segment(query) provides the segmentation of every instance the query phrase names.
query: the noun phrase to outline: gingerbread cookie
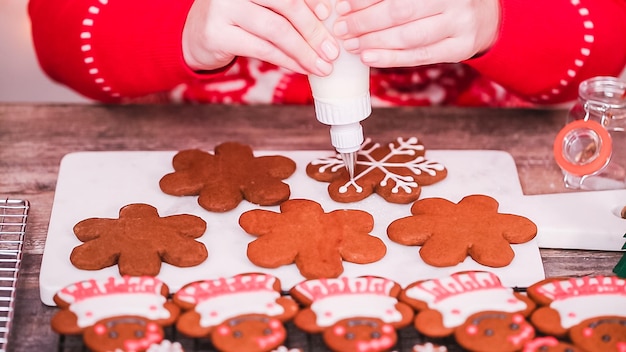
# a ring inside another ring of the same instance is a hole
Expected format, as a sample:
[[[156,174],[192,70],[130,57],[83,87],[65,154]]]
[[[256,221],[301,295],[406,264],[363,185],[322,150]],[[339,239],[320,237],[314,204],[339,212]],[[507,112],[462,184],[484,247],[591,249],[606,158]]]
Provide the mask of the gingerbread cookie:
[[[126,351],[146,351],[150,346],[163,340],[163,327],[171,325],[177,320],[180,311],[177,305],[167,299],[170,290],[162,281],[153,277],[135,277],[126,276],[119,278],[110,277],[104,280],[86,280],[64,287],[54,297],[54,301],[61,309],[51,318],[51,328],[59,334],[82,334],[85,345],[93,352],[121,350]]]
[[[252,203],[265,206],[277,205],[290,198],[290,186],[282,181],[295,173],[296,165],[294,161],[284,156],[270,156],[254,157],[252,149],[248,146],[233,142],[228,142],[216,146],[214,154],[198,150],[184,150],[176,154],[173,159],[173,167],[175,171],[162,177],[159,183],[161,190],[165,193],[177,196],[198,196],[198,202],[200,206],[207,210],[215,212],[223,212],[234,209],[244,199]]]
[[[295,317],[294,322],[297,327],[309,333],[322,333],[324,343],[332,350],[345,352],[354,351],[369,351],[373,352],[390,350],[397,343],[397,334],[396,330],[409,325],[413,317],[412,308],[396,299],[402,288],[394,281],[378,277],[361,277],[355,278],[341,277],[309,280],[299,283],[290,290],[290,294],[298,301],[305,306]]]
[[[438,182],[446,177],[447,171],[443,164],[425,159],[425,146],[415,137],[406,139],[400,138],[384,146],[367,139],[357,154],[356,166],[354,179],[351,180],[340,156],[316,159],[309,163],[306,169],[307,175],[316,180],[330,183],[328,190],[330,197],[337,202],[354,202],[362,200],[374,193],[379,195],[389,202],[406,204],[417,200],[421,192],[421,186],[428,185]]]
[[[544,336],[540,337],[537,337],[531,341],[526,343],[524,346],[523,352],[584,352],[583,350],[575,346],[563,341],[559,340],[552,336]]]
[[[535,330],[522,314],[497,311],[484,311],[478,313],[472,314],[462,325],[455,329],[454,335],[457,342],[460,346],[469,351],[494,352],[511,352],[520,351],[526,343],[532,340],[535,336]]]
[[[74,232],[77,238],[84,243],[74,248],[70,255],[70,260],[75,267],[84,270],[98,270],[118,264],[120,275],[141,276],[145,275],[156,276],[160,271],[162,262],[181,267],[188,267],[200,264],[208,257],[208,252],[204,244],[195,240],[204,234],[206,227],[206,222],[199,217],[188,214],[183,214],[160,217],[156,208],[147,204],[129,204],[120,209],[118,219],[98,218],[91,218],[81,221],[74,226]]]
[[[486,195],[471,195],[464,198],[457,204],[442,198],[429,198],[416,201],[410,210],[413,215],[393,221],[386,230],[391,241],[410,246],[421,246],[419,253],[423,261],[427,264],[438,267],[454,266],[462,262],[469,256],[480,264],[492,267],[503,267],[511,263],[515,254],[510,244],[519,244],[529,241],[537,235],[537,226],[529,219],[518,215],[498,213],[498,201]]]
[[[415,328],[421,333],[427,336],[437,338],[446,337],[452,335],[456,329],[467,321],[472,315],[487,311],[494,311],[528,316],[536,306],[529,298],[502,285],[497,275],[490,272],[476,271],[454,273],[445,277],[419,281],[409,284],[399,296],[400,300],[412,306],[417,312],[414,322]]]
[[[179,331],[191,337],[210,337],[213,345],[221,351],[244,351],[257,352],[270,351],[280,346],[286,340],[286,330],[283,323],[291,319],[299,310],[296,302],[280,293],[281,285],[276,277],[264,274],[248,273],[226,278],[193,282],[184,286],[174,295],[173,301],[186,311],[180,317],[176,325]]]
[[[273,268],[294,263],[305,278],[338,277],[343,271],[343,261],[361,264],[371,263],[380,260],[386,254],[386,247],[382,240],[369,234],[374,225],[373,218],[369,213],[358,210],[337,210],[325,213],[320,204],[310,200],[300,199],[292,199],[280,204],[280,213],[266,210],[256,209],[243,213],[239,219],[240,226],[248,233],[258,237],[248,245],[247,254],[250,261],[256,265],[267,268]]]
[[[579,324],[572,327],[569,332],[569,336],[575,345],[588,352],[621,352],[626,351],[626,316],[619,316],[613,315],[587,319],[583,321]]]
[[[431,343],[432,342],[428,342],[426,343],[414,345],[411,351],[414,352],[448,352],[448,350],[446,346],[439,345]]]
[[[588,351],[619,351],[616,346],[626,346],[626,280],[613,276],[596,275],[576,278],[549,278],[536,283],[530,286],[527,291],[529,296],[541,306],[531,316],[531,321],[541,333],[560,337],[569,336],[575,345],[579,346]]]

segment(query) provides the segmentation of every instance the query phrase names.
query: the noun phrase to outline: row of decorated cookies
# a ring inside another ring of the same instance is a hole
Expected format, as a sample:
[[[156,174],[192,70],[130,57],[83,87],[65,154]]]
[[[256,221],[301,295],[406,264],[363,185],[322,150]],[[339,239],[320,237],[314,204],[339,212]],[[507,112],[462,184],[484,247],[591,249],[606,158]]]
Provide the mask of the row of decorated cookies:
[[[184,336],[199,339],[209,339],[217,351],[274,351],[282,347],[287,338],[286,322],[291,322],[299,329],[310,334],[319,334],[327,348],[333,351],[394,351],[398,346],[398,330],[409,327],[435,342],[450,337],[466,351],[584,351],[621,352],[626,348],[626,280],[612,276],[595,276],[545,279],[531,286],[523,293],[503,286],[495,274],[485,271],[471,271],[415,282],[403,288],[392,280],[380,277],[344,277],[306,280],[293,287],[288,294],[282,294],[279,279],[268,274],[254,273],[192,282],[170,295],[167,285],[154,277],[122,277],[77,282],[60,290],[54,298],[60,309],[52,318],[51,327],[59,334],[82,335],[85,345],[92,351],[146,351],[153,345],[162,343],[165,327],[173,326]]]
[[[216,147],[214,154],[198,150],[180,151],[173,159],[174,172],[163,176],[159,185],[164,193],[179,196],[197,196],[199,206],[210,212],[227,212],[244,200],[261,205],[280,205],[280,212],[257,209],[242,213],[238,224],[249,234],[259,237],[248,244],[247,258],[263,269],[295,264],[305,280],[292,288],[287,295],[281,295],[279,278],[259,272],[192,282],[173,293],[158,277],[162,261],[179,267],[195,266],[206,260],[209,251],[196,239],[203,235],[207,225],[202,218],[185,213],[161,217],[150,204],[130,204],[120,209],[119,219],[91,218],[76,223],[73,233],[84,243],[74,248],[69,259],[80,270],[97,270],[117,264],[121,277],[77,282],[60,290],[53,299],[61,309],[51,322],[54,330],[61,334],[82,335],[87,347],[95,351],[146,351],[162,341],[164,327],[173,327],[187,337],[209,340],[220,351],[271,351],[280,347],[286,339],[285,323],[290,322],[309,334],[319,334],[328,348],[337,351],[385,351],[397,348],[397,330],[413,326],[419,333],[432,339],[452,338],[467,350],[515,351],[569,343],[594,351],[582,343],[597,339],[585,329],[586,339],[575,339],[574,327],[596,317],[590,311],[568,312],[570,308],[602,306],[606,301],[560,294],[585,285],[574,279],[547,281],[532,286],[526,296],[503,286],[494,274],[487,272],[463,272],[447,277],[416,282],[404,288],[383,277],[342,277],[343,261],[361,264],[376,262],[388,253],[382,240],[370,234],[374,221],[370,213],[355,209],[326,212],[316,201],[290,198],[289,186],[282,181],[294,173],[295,163],[284,156],[255,157],[250,146],[229,142]],[[360,153],[356,179],[350,179],[338,157],[313,160],[307,167],[307,176],[329,184],[328,193],[335,202],[350,203],[377,194],[389,202],[411,204],[411,216],[393,221],[386,232],[391,240],[404,245],[420,246],[420,256],[429,266],[454,266],[469,257],[484,266],[501,267],[508,265],[515,255],[510,245],[531,240],[538,230],[533,222],[521,216],[499,213],[497,200],[485,195],[469,195],[456,204],[441,198],[418,199],[422,185],[434,184],[447,176],[446,167],[425,158],[425,147],[416,138],[398,139],[383,146],[367,141]],[[602,347],[624,340],[624,312],[617,316],[605,315],[607,323],[593,322],[594,326],[620,330]],[[623,280],[604,285],[613,278],[595,277],[585,279],[613,288],[612,303],[624,306]]]

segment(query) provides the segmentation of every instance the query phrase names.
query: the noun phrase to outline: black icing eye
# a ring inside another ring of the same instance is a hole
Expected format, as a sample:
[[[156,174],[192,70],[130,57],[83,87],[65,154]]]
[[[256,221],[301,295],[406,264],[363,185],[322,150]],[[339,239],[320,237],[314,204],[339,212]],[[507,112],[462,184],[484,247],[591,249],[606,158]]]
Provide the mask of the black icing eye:
[[[377,331],[375,331],[370,334],[370,335],[372,339],[379,339],[381,337],[381,333]]]
[[[516,323],[511,323],[509,326],[510,330],[518,330],[520,327],[520,325]]]
[[[491,329],[485,329],[484,331],[484,335],[489,337],[494,335],[494,331]]]
[[[263,331],[263,335],[266,335],[267,336],[272,334],[272,329],[270,328],[265,328]]]
[[[137,330],[134,332],[134,336],[137,338],[143,338],[145,336],[144,331],[141,330]]]
[[[233,331],[233,334],[232,334],[234,338],[241,338],[243,337],[243,333],[241,331],[237,330]]]
[[[538,349],[539,352],[544,351],[548,351],[549,347],[548,349],[548,346],[540,346]],[[569,351],[571,352],[572,352],[574,351]],[[568,351],[564,351],[567,352],[568,352]]]
[[[609,335],[602,335],[602,342],[610,342],[611,340],[611,336]]]
[[[109,331],[108,335],[109,337],[109,338],[113,339],[117,339],[118,337],[118,333],[115,331]]]
[[[353,340],[355,338],[355,334],[350,332],[349,332],[345,334],[345,338],[348,340]]]

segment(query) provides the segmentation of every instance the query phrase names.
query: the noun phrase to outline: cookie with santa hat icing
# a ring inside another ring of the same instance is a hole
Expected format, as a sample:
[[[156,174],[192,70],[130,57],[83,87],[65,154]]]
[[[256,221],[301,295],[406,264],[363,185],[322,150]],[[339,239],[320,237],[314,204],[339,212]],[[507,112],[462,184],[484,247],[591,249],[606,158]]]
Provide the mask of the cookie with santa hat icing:
[[[147,276],[139,277],[124,276],[122,277],[111,277],[101,280],[85,280],[66,286],[55,294],[54,301],[60,309],[51,319],[51,328],[59,334],[82,334],[85,345],[93,352],[118,350],[125,351],[145,351],[150,345],[161,342],[164,336],[163,326],[173,325],[181,309],[168,299],[169,290],[166,284],[154,277]]]
[[[536,306],[534,302],[522,294],[502,285],[498,276],[493,273],[485,271],[468,271],[455,273],[442,277],[417,281],[406,286],[399,296],[400,300],[407,303],[417,311],[414,322],[415,328],[424,335],[435,338],[447,337],[453,334],[456,328],[463,324],[474,314],[486,311],[496,311],[506,313],[518,313],[524,316],[528,316]]]
[[[396,299],[402,288],[395,282],[383,277],[367,277],[347,277],[314,279],[301,282],[290,290],[290,295],[306,307],[301,309],[294,319],[295,325],[302,330],[311,333],[321,333],[324,342],[332,351],[388,351],[397,343],[397,329],[410,325],[413,317],[413,311],[409,306]]]
[[[244,351],[257,352],[270,351],[280,346],[287,338],[284,323],[294,317],[298,309],[297,303],[289,297],[281,295],[281,285],[279,279],[271,275],[258,273],[245,273],[237,276],[198,281],[187,284],[174,294],[173,301],[184,310],[176,324],[178,331],[190,337],[209,337],[216,348],[221,351]]]
[[[564,277],[550,278],[537,282],[528,288],[528,295],[541,306],[530,317],[531,321],[537,328],[542,333],[559,337],[569,337],[575,345],[579,346],[588,351],[626,351],[626,280],[615,276],[591,275],[580,277]]]

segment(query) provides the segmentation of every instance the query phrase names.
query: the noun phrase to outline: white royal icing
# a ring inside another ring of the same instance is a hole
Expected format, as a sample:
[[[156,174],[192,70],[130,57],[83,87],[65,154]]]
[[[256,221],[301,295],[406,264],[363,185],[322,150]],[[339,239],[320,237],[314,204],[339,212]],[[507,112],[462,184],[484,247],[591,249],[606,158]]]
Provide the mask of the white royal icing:
[[[77,325],[80,327],[85,327],[93,325],[99,320],[111,317],[126,315],[135,315],[144,317],[150,320],[165,319],[169,318],[170,314],[168,310],[163,307],[166,299],[164,296],[147,293],[136,293],[130,294],[126,293],[124,294],[110,294],[76,302],[70,305],[70,309],[77,317]]]
[[[550,304],[550,307],[558,311],[561,319],[561,324],[564,328],[568,329],[587,319],[595,317],[611,315],[626,316],[626,299],[621,295],[603,295],[599,296],[583,296],[575,297],[565,300],[555,301]]]
[[[375,294],[346,294],[332,296],[314,301],[310,308],[315,312],[317,319],[317,325],[324,327],[330,326],[342,319],[358,317],[373,317],[378,318],[387,323],[396,322],[402,320],[402,315],[394,306],[399,302],[394,297]]]
[[[363,189],[359,186],[357,181],[374,170],[380,170],[385,176],[380,182],[380,186],[386,186],[389,181],[394,181],[394,186],[391,193],[398,193],[402,191],[409,194],[419,187],[419,186],[412,176],[397,174],[389,170],[392,168],[402,168],[407,169],[414,174],[419,175],[426,173],[434,177],[438,171],[443,171],[444,167],[442,164],[427,160],[422,156],[417,156],[413,159],[405,162],[390,162],[388,160],[397,155],[417,155],[416,151],[424,151],[424,146],[418,143],[418,139],[414,136],[406,140],[397,137],[398,147],[394,146],[393,143],[389,143],[390,152],[379,160],[377,160],[371,156],[372,152],[380,147],[379,143],[372,144],[368,149],[362,149],[357,151],[358,157],[356,163],[367,167],[364,170],[355,175],[353,179],[349,180],[343,185],[339,187],[339,193],[346,193],[350,187],[353,187],[357,193],[361,193]],[[329,168],[334,172],[344,166],[339,155],[333,158],[321,158],[312,162],[313,165],[321,165],[318,171],[323,172]],[[371,139],[367,138],[363,145],[370,145]]]
[[[417,285],[411,287],[406,290],[407,297],[426,302],[429,308],[440,312],[443,317],[443,325],[448,328],[453,328],[463,324],[470,315],[486,310],[496,310],[506,312],[517,312],[527,308],[526,303],[515,296],[513,290],[502,286],[496,275],[486,272],[474,272],[468,273],[454,274],[448,277],[424,281]]]
[[[240,315],[249,314],[264,314],[270,316],[274,316],[284,313],[284,308],[275,302],[281,294],[276,291],[248,291],[244,292],[235,292],[225,295],[217,296],[203,301],[197,304],[195,309],[201,316],[200,325],[205,327],[218,325],[226,320]]]
[[[564,328],[568,328],[573,326],[586,319],[606,315],[621,315],[626,316],[626,280],[613,276],[599,276],[590,276],[551,281],[541,285],[536,288],[536,292],[554,301],[550,302],[550,307],[556,310],[559,314],[561,318],[561,323]]]

